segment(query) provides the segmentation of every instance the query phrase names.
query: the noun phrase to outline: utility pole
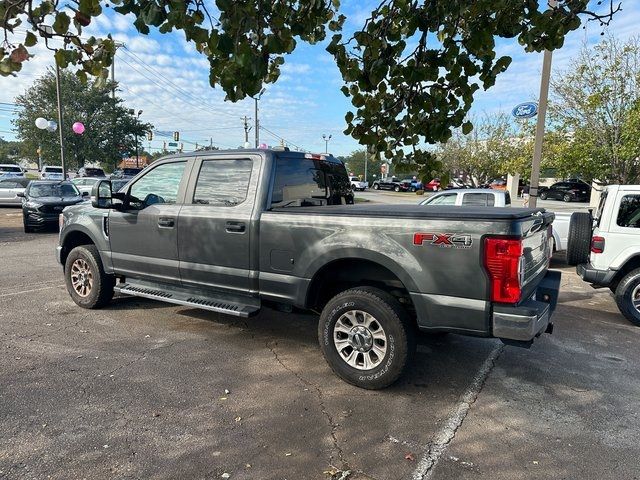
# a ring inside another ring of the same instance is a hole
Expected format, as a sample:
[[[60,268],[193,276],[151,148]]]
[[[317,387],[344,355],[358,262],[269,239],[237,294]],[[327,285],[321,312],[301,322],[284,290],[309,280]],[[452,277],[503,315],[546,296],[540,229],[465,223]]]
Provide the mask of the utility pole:
[[[537,205],[538,189],[539,183],[540,167],[544,135],[550,78],[552,58],[552,52],[546,49],[543,54],[543,63],[538,108],[536,130],[530,187],[530,192],[529,207],[534,209]],[[548,4],[550,8],[557,8],[557,0],[549,0]]]
[[[258,106],[258,102],[263,94],[265,93],[265,89],[263,88],[254,98],[254,105],[255,127],[254,125],[255,133],[255,148],[259,148],[259,129]]]
[[[61,94],[60,68],[56,60],[56,89],[58,112],[58,126],[60,145],[61,164],[63,173],[63,180],[67,179],[65,159],[64,156],[63,122]]]
[[[243,119],[243,123],[245,136],[245,141],[244,146],[245,148],[249,148],[249,139],[248,135],[251,128],[248,124],[249,117],[245,116],[241,119]]]

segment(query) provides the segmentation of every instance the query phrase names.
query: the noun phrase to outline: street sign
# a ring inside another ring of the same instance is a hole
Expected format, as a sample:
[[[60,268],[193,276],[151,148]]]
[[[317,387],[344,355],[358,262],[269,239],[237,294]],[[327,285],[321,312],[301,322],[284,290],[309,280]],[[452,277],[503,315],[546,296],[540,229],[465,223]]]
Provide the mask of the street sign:
[[[177,147],[178,145],[178,143],[176,142],[168,142],[168,146],[171,147]]]
[[[527,102],[517,105],[512,111],[512,115],[517,118],[524,119],[531,118],[537,115],[538,111],[538,106],[536,102]]]

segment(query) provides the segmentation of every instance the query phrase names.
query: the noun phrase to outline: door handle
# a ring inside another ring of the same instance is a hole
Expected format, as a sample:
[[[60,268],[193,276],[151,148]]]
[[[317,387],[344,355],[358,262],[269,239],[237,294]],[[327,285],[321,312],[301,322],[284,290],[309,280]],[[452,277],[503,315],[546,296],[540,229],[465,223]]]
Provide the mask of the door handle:
[[[240,222],[226,222],[226,232],[231,233],[244,233],[246,229],[246,225],[244,223]]]
[[[173,228],[175,225],[175,218],[171,217],[159,217],[158,220],[158,226],[160,227],[169,228]]]

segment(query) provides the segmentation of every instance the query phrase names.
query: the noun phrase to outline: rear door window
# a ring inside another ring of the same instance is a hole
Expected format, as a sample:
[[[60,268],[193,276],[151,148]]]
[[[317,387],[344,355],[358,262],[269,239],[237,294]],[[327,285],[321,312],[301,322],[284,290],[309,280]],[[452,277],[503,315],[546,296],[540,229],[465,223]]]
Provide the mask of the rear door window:
[[[621,200],[617,218],[617,225],[622,227],[633,228],[640,228],[640,195],[624,195]]]
[[[486,193],[466,193],[463,197],[462,206],[493,206],[494,204],[493,195]]]
[[[246,199],[253,163],[251,159],[223,159],[219,160],[203,160],[196,185],[193,200],[194,204],[210,205],[231,207],[243,203]]]

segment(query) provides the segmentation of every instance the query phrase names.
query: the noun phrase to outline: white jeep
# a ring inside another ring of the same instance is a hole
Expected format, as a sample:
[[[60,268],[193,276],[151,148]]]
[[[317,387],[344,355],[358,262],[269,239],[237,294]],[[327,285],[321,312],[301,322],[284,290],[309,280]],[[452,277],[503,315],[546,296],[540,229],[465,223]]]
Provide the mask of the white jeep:
[[[635,325],[640,326],[640,185],[613,185],[605,188],[601,195],[599,206],[594,217],[589,213],[573,213],[570,221],[567,251],[567,262],[572,265],[577,265],[577,272],[584,281],[591,283],[594,288],[609,287],[614,294],[617,305],[623,315]]]

